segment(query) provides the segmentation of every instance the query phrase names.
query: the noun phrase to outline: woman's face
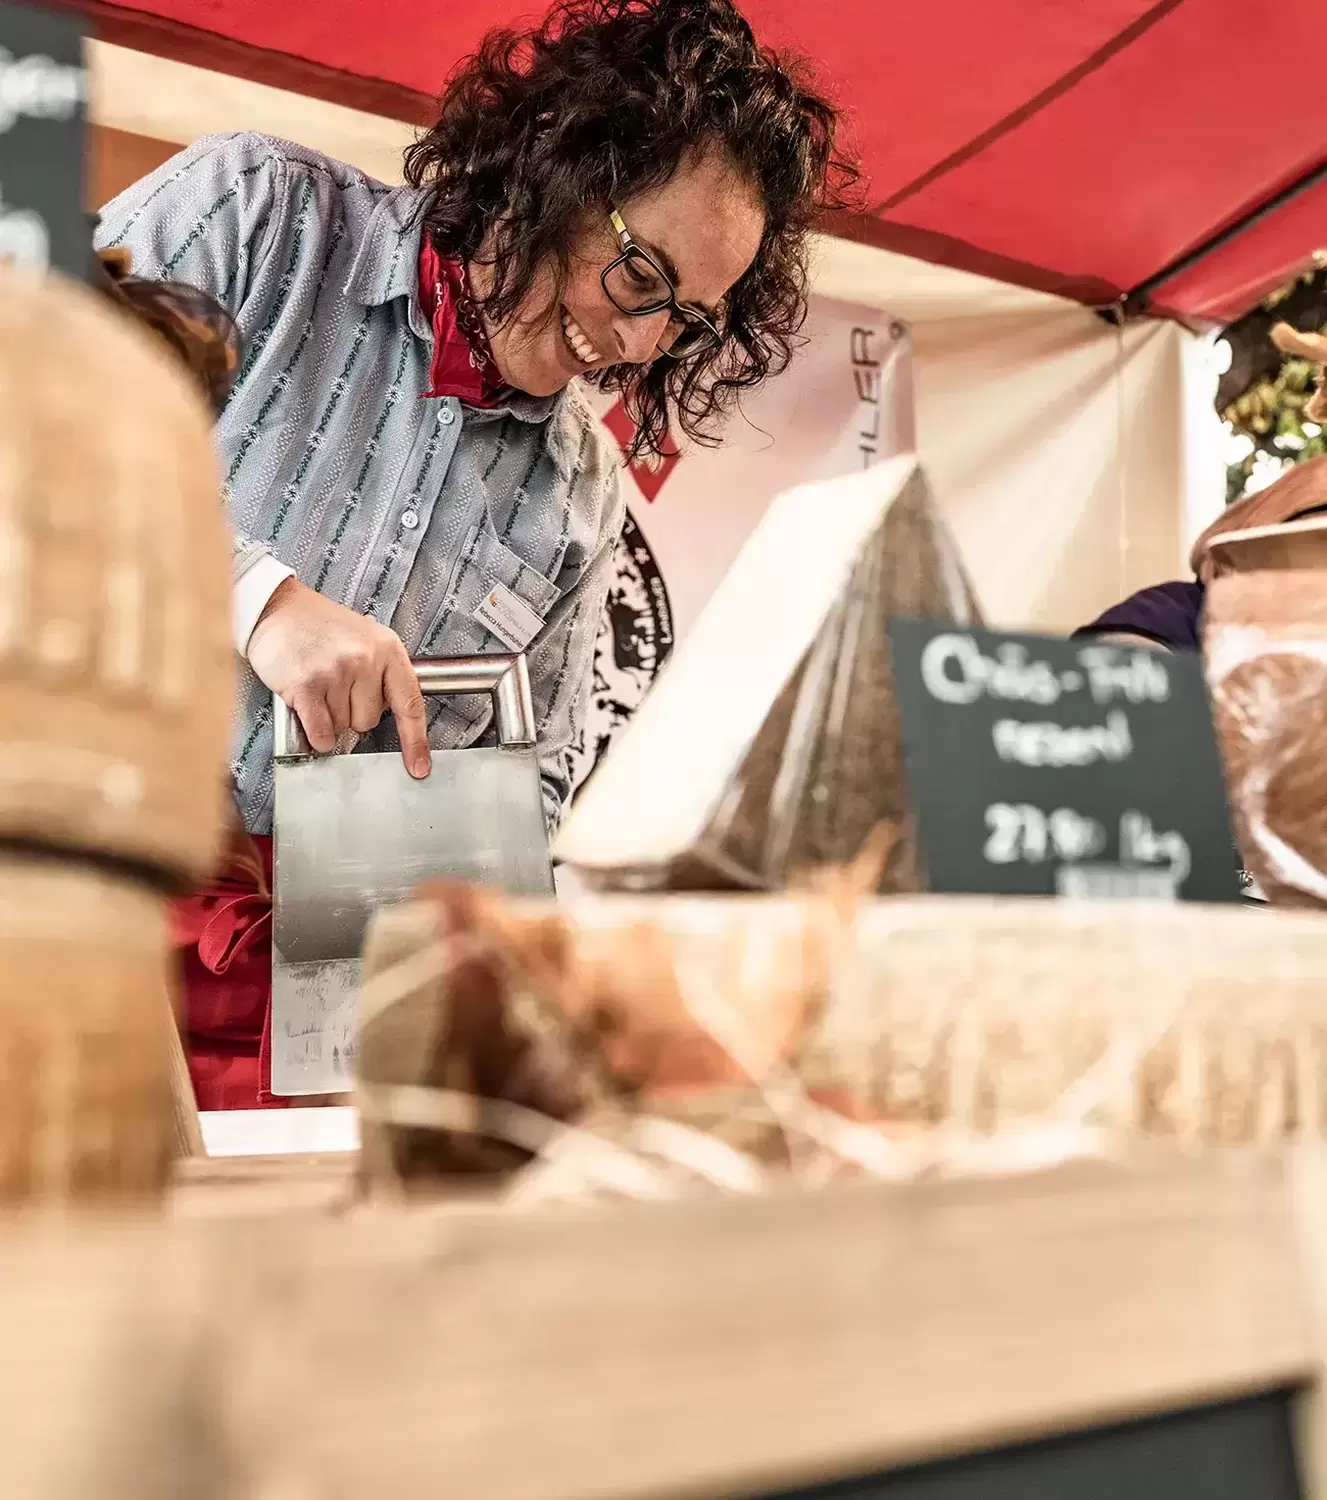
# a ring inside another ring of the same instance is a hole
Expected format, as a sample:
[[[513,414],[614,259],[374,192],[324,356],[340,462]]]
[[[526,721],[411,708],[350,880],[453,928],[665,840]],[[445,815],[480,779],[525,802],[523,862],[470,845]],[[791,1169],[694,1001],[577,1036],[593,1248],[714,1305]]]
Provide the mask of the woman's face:
[[[556,394],[578,375],[620,364],[646,364],[661,356],[658,345],[669,326],[668,310],[637,318],[621,312],[604,292],[600,273],[620,254],[620,243],[605,212],[601,223],[591,224],[571,247],[568,279],[560,302],[550,307],[554,279],[551,270],[543,272],[506,323],[487,328],[498,371],[508,385],[538,397]],[[633,239],[672,275],[679,301],[712,313],[755,258],[764,228],[764,214],[755,189],[716,152],[686,162],[660,187],[616,205]],[[472,267],[472,279],[480,296],[485,290],[481,264]]]

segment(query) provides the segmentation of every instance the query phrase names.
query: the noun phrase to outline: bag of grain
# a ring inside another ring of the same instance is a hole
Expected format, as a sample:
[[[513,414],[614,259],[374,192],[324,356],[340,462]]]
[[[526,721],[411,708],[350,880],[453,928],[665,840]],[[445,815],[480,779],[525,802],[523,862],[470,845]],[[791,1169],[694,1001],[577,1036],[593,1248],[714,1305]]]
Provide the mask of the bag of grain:
[[[852,859],[874,827],[889,824],[897,833],[881,877],[882,890],[916,888],[915,852],[907,821],[898,712],[894,700],[886,624],[891,615],[980,624],[975,600],[916,459],[909,455],[854,475],[795,488],[775,499],[707,608],[570,812],[553,852],[582,881],[597,888],[778,890],[812,867]]]

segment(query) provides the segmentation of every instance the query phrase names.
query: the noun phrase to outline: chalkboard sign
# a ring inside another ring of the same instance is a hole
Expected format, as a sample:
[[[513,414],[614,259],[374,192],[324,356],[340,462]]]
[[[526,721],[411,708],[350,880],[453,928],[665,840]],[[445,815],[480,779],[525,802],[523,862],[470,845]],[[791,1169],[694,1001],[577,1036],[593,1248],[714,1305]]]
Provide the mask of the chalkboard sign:
[[[1277,1392],[1214,1406],[1204,1407],[874,1476],[763,1496],[758,1500],[1301,1500],[1302,1490],[1295,1455],[1291,1417],[1292,1392]]]
[[[940,892],[1177,899],[1218,902],[1241,900],[1239,873],[1200,659],[1092,641],[1004,635],[920,621],[892,620],[889,629],[904,746],[909,802],[917,820],[921,858],[930,890]]]
[[[83,30],[76,18],[26,6],[0,3],[0,262],[15,262],[41,269],[51,266],[80,279],[87,278],[92,253],[89,220],[83,208],[86,76],[83,53]]]

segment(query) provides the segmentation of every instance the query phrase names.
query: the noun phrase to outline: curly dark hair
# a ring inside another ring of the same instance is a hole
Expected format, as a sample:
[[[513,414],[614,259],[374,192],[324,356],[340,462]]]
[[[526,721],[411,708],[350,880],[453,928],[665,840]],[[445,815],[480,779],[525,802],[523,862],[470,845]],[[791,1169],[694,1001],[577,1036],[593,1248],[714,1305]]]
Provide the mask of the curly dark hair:
[[[535,31],[494,30],[452,76],[443,94],[436,124],[405,153],[405,179],[431,191],[422,220],[441,255],[473,261],[490,231],[493,281],[483,306],[494,322],[511,315],[543,266],[554,267],[558,298],[565,285],[573,237],[593,216],[665,182],[692,153],[715,147],[757,188],[767,220],[754,263],[732,288],[722,310],[723,343],[693,359],[615,366],[589,377],[621,394],[637,429],[634,454],[665,452],[672,418],[695,441],[714,443],[714,425],[743,391],[786,368],[807,310],[806,239],[822,210],[845,206],[858,177],[852,159],[836,145],[837,111],[812,85],[802,64],[760,48],[749,25],[729,0],[562,0]]]

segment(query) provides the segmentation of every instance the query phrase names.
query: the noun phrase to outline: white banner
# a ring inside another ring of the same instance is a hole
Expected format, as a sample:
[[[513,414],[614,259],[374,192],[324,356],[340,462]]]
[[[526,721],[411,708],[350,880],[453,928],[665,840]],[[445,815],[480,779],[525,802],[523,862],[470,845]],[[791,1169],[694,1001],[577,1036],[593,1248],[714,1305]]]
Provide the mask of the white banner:
[[[591,703],[582,740],[570,753],[573,785],[582,784],[622,723],[634,712],[675,643],[691,627],[776,493],[800,483],[843,474],[915,447],[909,335],[904,324],[877,310],[813,297],[801,347],[787,372],[751,394],[728,425],[721,448],[688,447],[653,468],[631,465],[622,474],[629,512],[596,653]],[[590,392],[618,442],[628,443],[632,430],[619,402]]]

